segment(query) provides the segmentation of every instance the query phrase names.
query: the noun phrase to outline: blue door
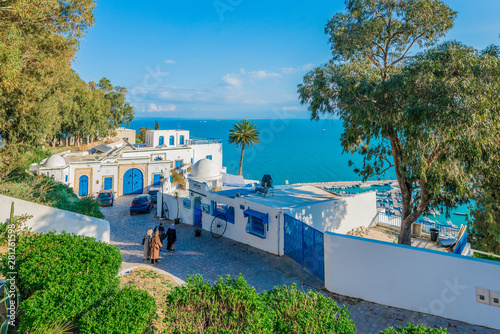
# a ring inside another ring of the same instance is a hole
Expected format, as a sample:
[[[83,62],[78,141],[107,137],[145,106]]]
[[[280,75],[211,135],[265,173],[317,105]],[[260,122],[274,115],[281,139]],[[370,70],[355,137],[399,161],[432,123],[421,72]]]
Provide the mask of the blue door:
[[[123,193],[124,195],[133,194],[142,194],[143,192],[143,175],[142,173],[139,169],[133,168],[127,171],[124,176],[123,181]]]
[[[161,185],[161,181],[160,180],[161,174],[154,174],[153,177],[153,184],[154,186],[158,186]]]
[[[112,190],[113,186],[113,178],[111,177],[105,177],[104,180],[104,190]]]
[[[159,138],[159,146],[163,145],[164,143],[164,138],[165,137],[161,136]]]
[[[194,205],[193,209],[194,217],[194,225],[199,227],[201,230],[202,224],[202,218],[201,199],[199,198],[194,200]]]
[[[84,196],[88,195],[88,176],[84,175],[81,175],[79,179],[79,196]]]

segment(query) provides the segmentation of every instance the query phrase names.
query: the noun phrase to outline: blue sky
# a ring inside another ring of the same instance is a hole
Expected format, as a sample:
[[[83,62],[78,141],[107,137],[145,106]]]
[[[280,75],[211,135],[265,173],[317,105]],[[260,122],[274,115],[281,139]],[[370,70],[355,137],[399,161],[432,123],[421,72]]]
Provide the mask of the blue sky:
[[[269,118],[279,117],[296,118],[309,118],[307,107],[300,105],[297,96],[297,85],[308,70],[330,60],[330,50],[323,28],[328,19],[334,14],[344,9],[344,1],[274,1],[224,0],[160,1],[98,0],[95,12],[96,23],[87,33],[73,67],[85,81],[97,81],[105,75],[115,85],[126,86],[129,90],[128,99],[136,110],[136,117],[156,117],[210,119]],[[481,49],[490,44],[500,44],[500,0],[447,0],[447,4],[458,13],[454,28],[446,36],[446,40],[454,39]]]

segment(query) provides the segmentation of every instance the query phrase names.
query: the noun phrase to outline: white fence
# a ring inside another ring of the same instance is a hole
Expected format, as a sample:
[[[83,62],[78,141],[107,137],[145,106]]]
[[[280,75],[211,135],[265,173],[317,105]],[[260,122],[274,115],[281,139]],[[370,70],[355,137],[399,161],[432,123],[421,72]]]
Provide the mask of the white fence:
[[[449,236],[458,237],[460,229],[449,226],[447,226],[437,223],[430,222],[422,220],[417,220],[416,223],[422,223],[422,232],[430,234],[430,229],[433,228],[439,229],[440,235],[443,236]],[[399,228],[401,227],[401,216],[397,215],[389,214],[382,212],[378,212],[378,222],[381,223]]]
[[[418,248],[333,233],[324,233],[325,259],[325,287],[332,292],[377,303],[444,317],[500,330],[500,307],[494,306],[480,302],[475,290],[480,287],[500,299],[500,262],[496,262]]]

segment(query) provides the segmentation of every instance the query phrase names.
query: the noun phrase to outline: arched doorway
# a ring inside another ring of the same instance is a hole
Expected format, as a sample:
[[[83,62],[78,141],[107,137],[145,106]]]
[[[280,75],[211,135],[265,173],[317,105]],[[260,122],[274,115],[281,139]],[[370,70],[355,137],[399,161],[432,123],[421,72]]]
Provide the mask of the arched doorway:
[[[143,194],[143,174],[139,169],[133,168],[127,171],[124,175],[123,180],[123,195],[134,194]]]
[[[78,191],[79,191],[78,195],[80,196],[84,196],[88,195],[88,176],[84,175],[81,175],[79,179],[79,186]]]

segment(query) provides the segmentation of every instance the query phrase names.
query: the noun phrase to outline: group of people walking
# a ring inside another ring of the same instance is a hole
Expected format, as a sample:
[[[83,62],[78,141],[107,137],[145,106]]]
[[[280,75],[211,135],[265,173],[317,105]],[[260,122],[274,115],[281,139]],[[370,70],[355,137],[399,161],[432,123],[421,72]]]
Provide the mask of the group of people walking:
[[[158,263],[161,248],[163,247],[163,243],[166,238],[167,242],[166,248],[167,252],[173,252],[174,250],[176,240],[177,242],[175,225],[171,223],[171,225],[166,232],[162,222],[157,226],[153,229],[148,230],[146,235],[144,237],[142,243],[144,246],[144,257],[148,260],[150,260],[152,264]]]

